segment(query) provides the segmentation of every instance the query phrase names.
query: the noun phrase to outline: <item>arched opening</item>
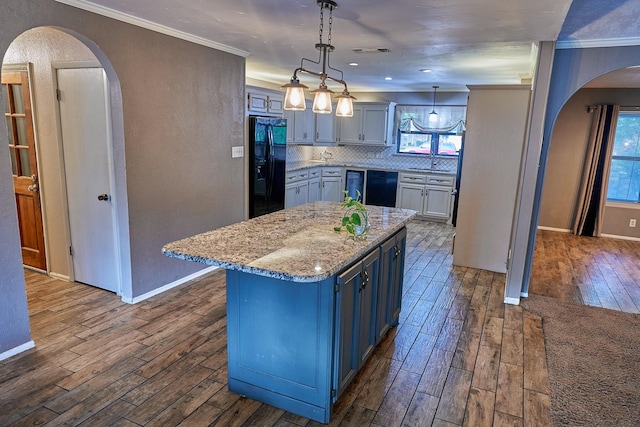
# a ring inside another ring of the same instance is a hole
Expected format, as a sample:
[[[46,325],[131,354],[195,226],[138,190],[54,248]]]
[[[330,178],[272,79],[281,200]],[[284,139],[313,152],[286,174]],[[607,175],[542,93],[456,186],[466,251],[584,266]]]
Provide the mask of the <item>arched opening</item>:
[[[616,277],[603,278],[601,267],[610,273],[611,266],[587,261],[597,259],[604,260],[613,251],[625,253],[629,244],[619,239],[638,239],[637,228],[629,228],[629,219],[637,216],[637,208],[627,203],[606,202],[602,232],[604,237],[613,237],[617,239],[581,239],[571,234],[581,187],[590,130],[594,116],[589,107],[602,104],[616,104],[623,107],[635,106],[640,95],[640,74],[637,68],[628,67],[606,73],[594,78],[575,91],[562,106],[555,122],[548,152],[543,189],[541,195],[540,213],[530,288],[530,294],[550,296],[563,300],[623,310],[631,300],[624,286],[615,286]],[[625,268],[616,264],[615,268]],[[611,282],[612,290],[606,282]]]
[[[108,120],[104,120],[104,128],[109,137],[108,143],[110,178],[109,202],[113,212],[113,237],[116,243],[114,257],[117,264],[115,275],[117,282],[113,289],[117,294],[130,293],[131,284],[127,200],[124,153],[124,138],[121,95],[119,80],[108,59],[95,43],[80,34],[60,28],[46,27],[37,27],[23,33],[12,41],[4,55],[3,62],[3,72],[21,67],[28,71],[30,83],[37,168],[30,172],[36,176],[43,221],[43,231],[46,253],[46,263],[39,269],[54,277],[70,280],[74,278],[74,261],[70,253],[72,229],[69,214],[69,160],[66,164],[61,127],[61,112],[56,90],[59,84],[59,70],[80,69],[98,70],[104,83],[102,89],[106,96],[103,109],[108,112]]]

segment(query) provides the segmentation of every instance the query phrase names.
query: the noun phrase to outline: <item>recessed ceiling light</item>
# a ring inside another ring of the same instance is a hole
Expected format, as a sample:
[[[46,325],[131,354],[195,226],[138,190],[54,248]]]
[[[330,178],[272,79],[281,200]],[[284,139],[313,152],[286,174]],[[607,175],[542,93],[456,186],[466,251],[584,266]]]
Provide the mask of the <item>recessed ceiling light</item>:
[[[354,67],[359,65],[359,64],[355,62],[352,62],[347,65],[353,66],[354,66]]]
[[[420,69],[421,72],[426,73],[432,72],[432,70],[427,68],[423,68],[425,69]]]
[[[393,79],[391,78],[393,77],[386,77],[384,79],[388,81]]]

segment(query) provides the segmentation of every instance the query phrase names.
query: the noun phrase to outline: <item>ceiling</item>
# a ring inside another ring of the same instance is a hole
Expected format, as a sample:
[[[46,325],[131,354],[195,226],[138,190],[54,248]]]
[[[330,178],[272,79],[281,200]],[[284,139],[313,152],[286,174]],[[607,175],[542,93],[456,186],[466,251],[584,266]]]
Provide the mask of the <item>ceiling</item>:
[[[338,0],[338,6],[333,13],[332,44],[336,47],[330,58],[332,67],[342,70],[351,92],[381,91],[390,92],[431,91],[434,84],[442,91],[465,91],[468,84],[514,84],[530,77],[535,56],[534,42],[548,40],[560,40],[571,44],[586,40],[604,40],[613,46],[616,39],[635,40],[640,36],[640,0],[482,0]],[[277,85],[287,83],[303,57],[316,61],[319,53],[314,47],[319,40],[320,9],[313,0],[137,0],[56,0],[60,2],[246,56],[246,71],[249,78]],[[300,82],[314,88],[319,80],[300,74]],[[320,72],[319,66],[306,62],[304,67]],[[373,50],[377,53],[356,53],[354,49]],[[330,72],[331,76],[340,78],[340,73]],[[325,36],[328,18],[325,14]],[[388,53],[376,52],[388,48]]]

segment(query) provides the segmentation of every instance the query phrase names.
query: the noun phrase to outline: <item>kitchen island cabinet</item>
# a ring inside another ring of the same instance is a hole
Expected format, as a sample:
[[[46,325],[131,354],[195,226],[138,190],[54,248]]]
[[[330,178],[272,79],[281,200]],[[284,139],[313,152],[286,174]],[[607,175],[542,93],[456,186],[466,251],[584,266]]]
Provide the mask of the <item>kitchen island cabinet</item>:
[[[410,210],[370,206],[370,229],[366,240],[354,241],[343,232],[333,232],[333,227],[339,224],[343,213],[339,203],[315,202],[276,212],[165,245],[163,251],[166,256],[227,268],[227,314],[229,390],[323,423],[329,423],[333,405],[364,363],[393,320],[388,314],[396,310],[390,302],[400,300],[402,288],[387,282],[391,276],[382,268],[390,252],[397,253],[394,271],[400,269],[404,255],[405,225],[416,213]],[[391,289],[399,295],[389,295]]]

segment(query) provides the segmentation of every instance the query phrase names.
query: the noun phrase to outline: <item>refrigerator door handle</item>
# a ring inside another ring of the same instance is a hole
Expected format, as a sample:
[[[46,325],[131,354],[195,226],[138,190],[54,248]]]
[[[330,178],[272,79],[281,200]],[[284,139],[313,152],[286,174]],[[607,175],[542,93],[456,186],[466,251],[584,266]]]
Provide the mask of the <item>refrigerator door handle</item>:
[[[267,201],[271,201],[273,187],[273,183],[275,171],[275,161],[273,143],[273,137],[271,125],[266,128],[266,137],[267,141],[266,152],[266,159],[268,166],[266,185],[266,197]]]

